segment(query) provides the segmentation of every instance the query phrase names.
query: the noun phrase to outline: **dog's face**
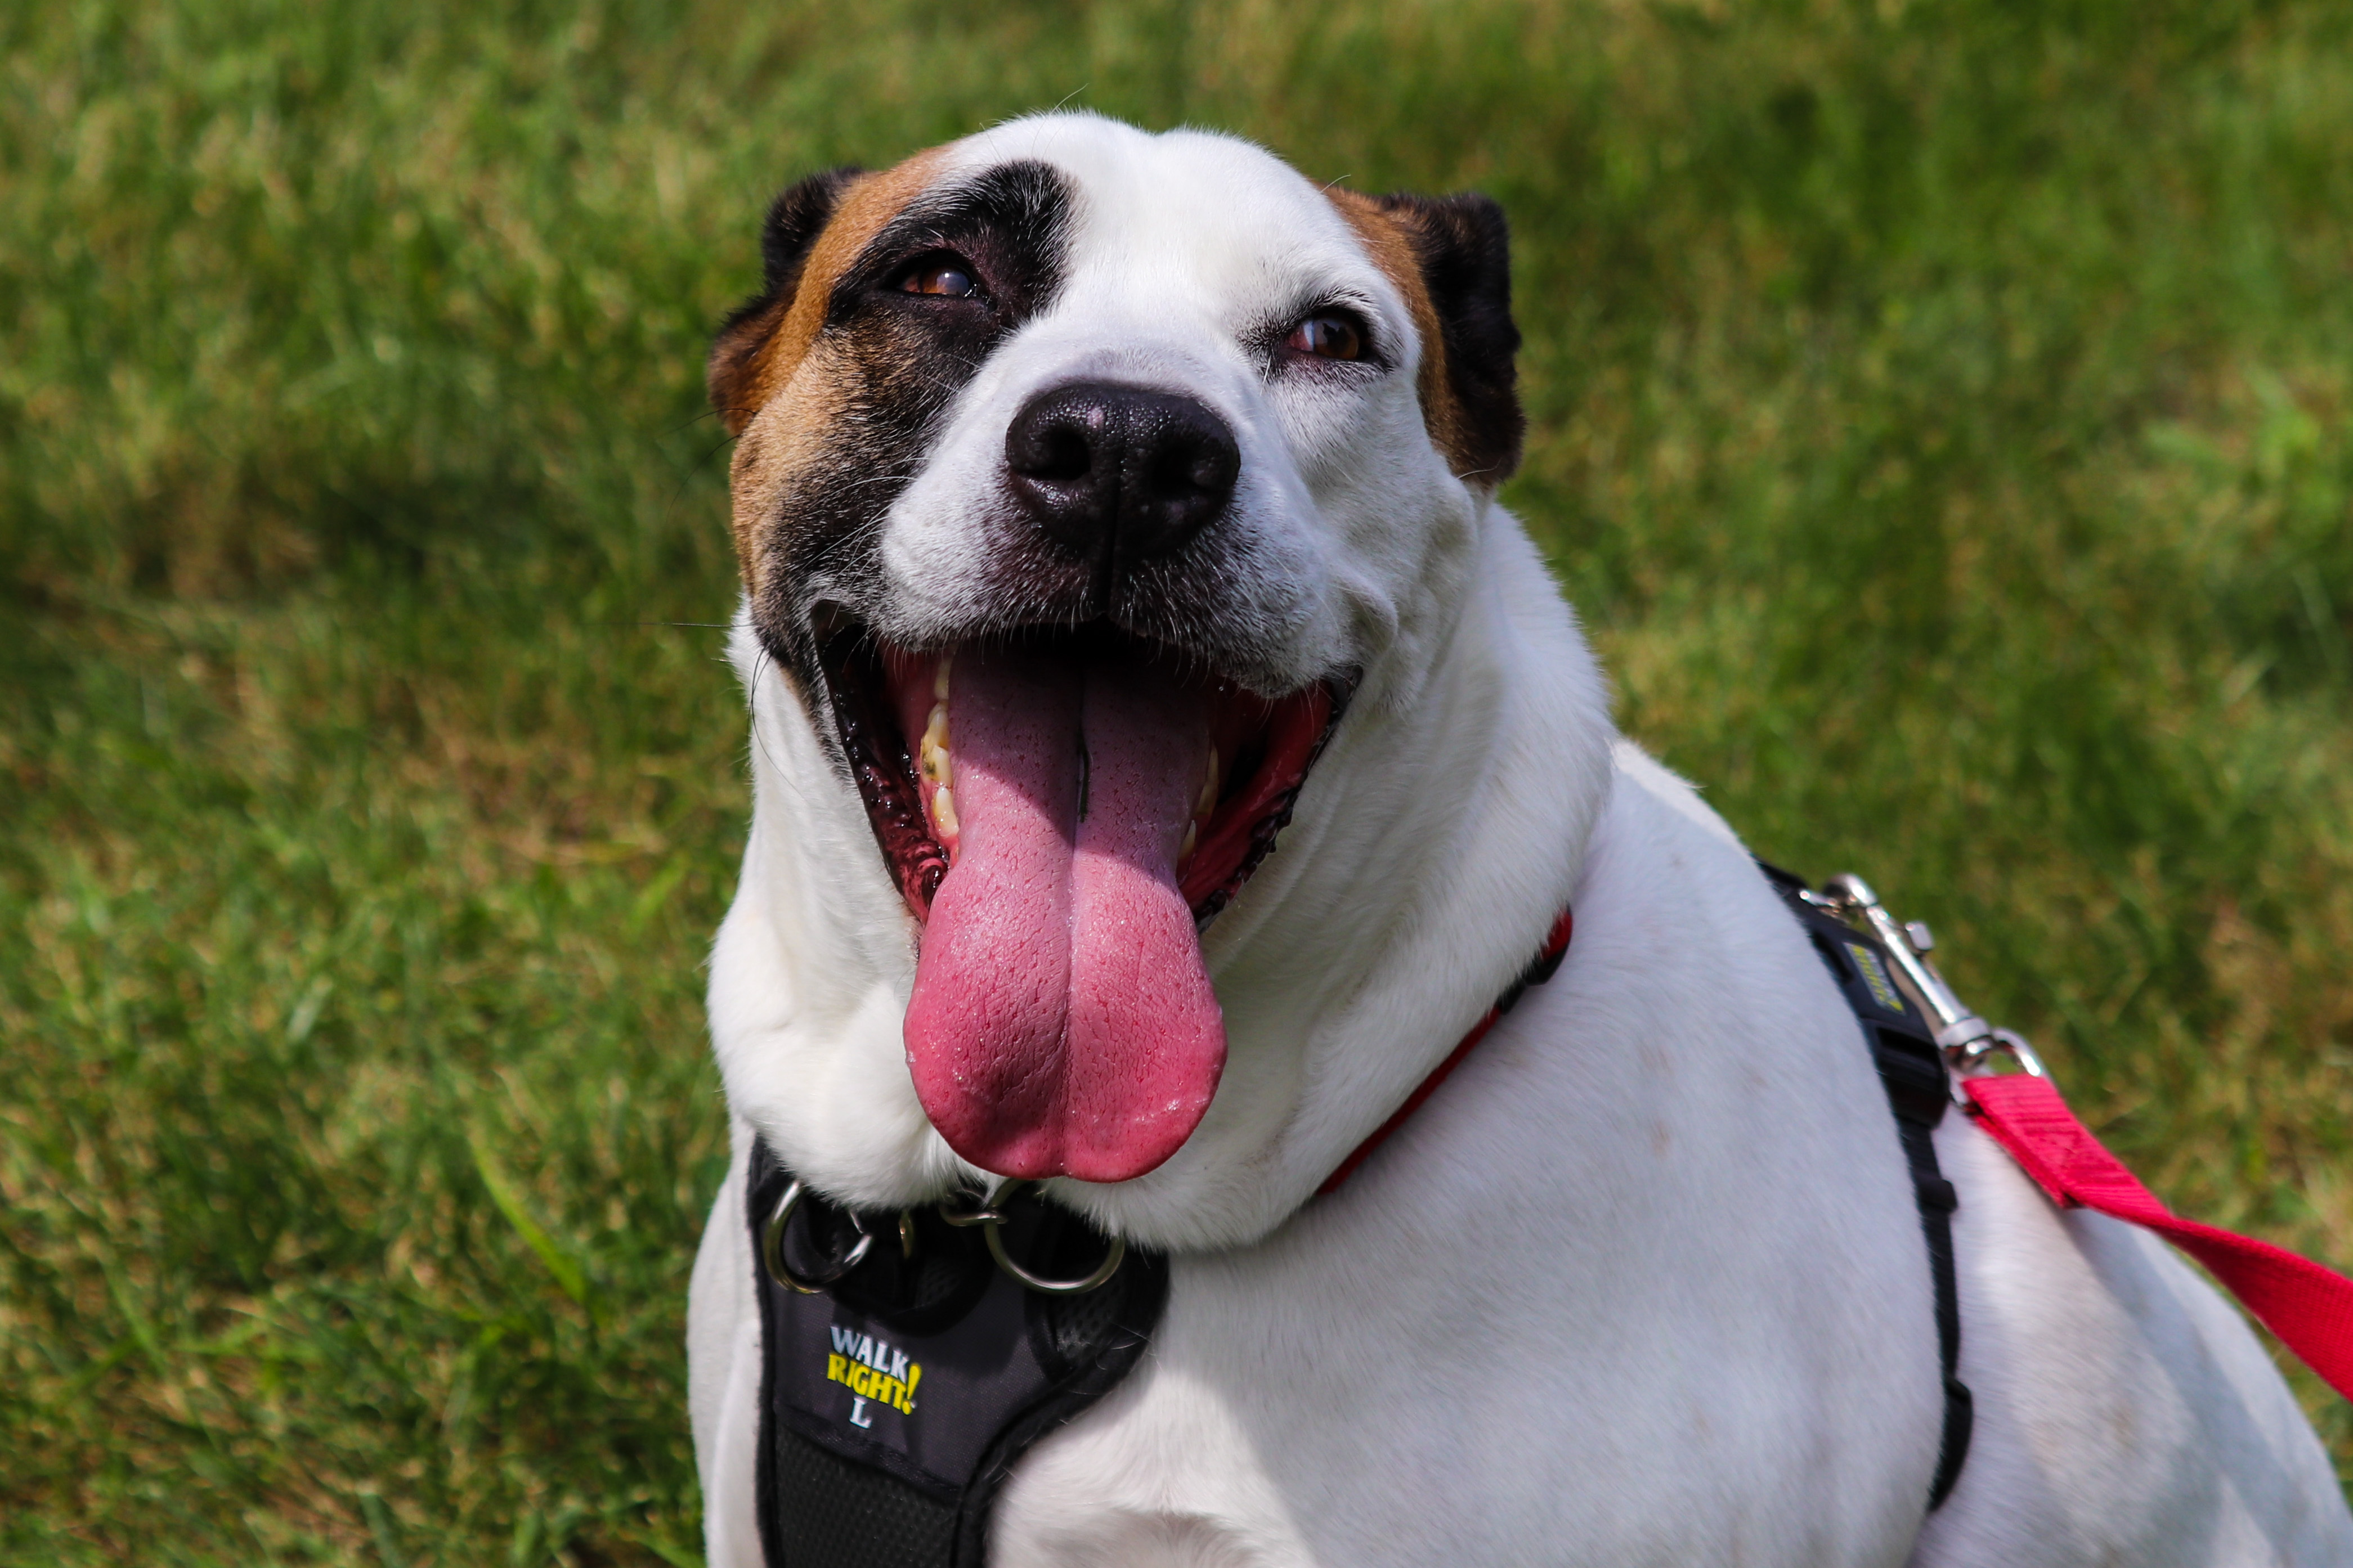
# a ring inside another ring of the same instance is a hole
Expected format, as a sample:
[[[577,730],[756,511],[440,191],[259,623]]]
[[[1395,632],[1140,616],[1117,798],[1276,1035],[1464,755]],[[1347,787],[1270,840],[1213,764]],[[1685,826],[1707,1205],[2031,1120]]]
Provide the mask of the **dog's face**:
[[[1480,510],[1519,452],[1503,219],[1482,198],[1368,198],[1319,189],[1258,148],[1198,132],[1151,136],[1086,115],[1015,122],[877,174],[827,173],[779,197],[765,232],[765,289],[725,324],[710,361],[712,399],[735,436],[733,522],[752,628],[828,742],[841,791],[855,790],[920,943],[904,1033],[913,1085],[931,1122],[963,1158],[998,1174],[1121,1182],[1155,1168],[1190,1135],[1219,1083],[1226,1035],[1197,936],[1263,858],[1345,708],[1398,701],[1443,637]]]

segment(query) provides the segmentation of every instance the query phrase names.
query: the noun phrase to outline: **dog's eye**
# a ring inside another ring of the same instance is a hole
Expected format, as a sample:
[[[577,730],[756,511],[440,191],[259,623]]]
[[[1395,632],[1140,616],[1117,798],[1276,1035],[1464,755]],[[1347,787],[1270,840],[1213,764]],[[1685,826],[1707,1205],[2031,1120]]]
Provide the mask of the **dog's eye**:
[[[1292,353],[1324,359],[1352,361],[1363,358],[1364,347],[1363,335],[1356,323],[1345,315],[1327,313],[1309,317],[1293,327],[1283,346]]]
[[[897,287],[901,292],[958,299],[973,298],[979,292],[971,267],[961,258],[946,252],[920,258],[906,270]]]

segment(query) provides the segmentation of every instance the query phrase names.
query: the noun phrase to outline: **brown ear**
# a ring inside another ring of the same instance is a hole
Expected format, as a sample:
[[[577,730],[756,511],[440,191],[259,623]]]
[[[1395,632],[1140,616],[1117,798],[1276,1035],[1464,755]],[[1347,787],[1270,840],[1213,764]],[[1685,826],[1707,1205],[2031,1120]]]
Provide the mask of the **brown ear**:
[[[733,312],[721,326],[707,363],[707,384],[711,403],[731,436],[740,434],[759,407],[757,366],[760,352],[789,312],[808,254],[839,205],[842,195],[865,172],[854,167],[840,167],[808,176],[780,194],[769,208],[762,233],[763,290]]]
[[[1462,478],[1491,487],[1500,484],[1519,464],[1525,422],[1516,393],[1515,353],[1522,339],[1511,315],[1508,226],[1501,205],[1482,194],[1468,193],[1438,197],[1395,194],[1373,197],[1373,205],[1402,230],[1440,329],[1443,363],[1442,398],[1451,408],[1435,406],[1428,387],[1423,397],[1435,435]]]

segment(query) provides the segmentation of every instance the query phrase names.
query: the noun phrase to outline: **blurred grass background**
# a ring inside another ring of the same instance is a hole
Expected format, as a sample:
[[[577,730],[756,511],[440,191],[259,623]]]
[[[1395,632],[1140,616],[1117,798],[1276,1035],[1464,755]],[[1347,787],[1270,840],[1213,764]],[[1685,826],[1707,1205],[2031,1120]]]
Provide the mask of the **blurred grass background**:
[[[701,410],[705,333],[754,279],[756,216],[778,184],[824,163],[870,163],[1064,99],[1139,121],[1228,126],[1358,189],[1483,187],[1512,211],[1532,435],[1511,499],[1545,544],[1620,683],[1621,718],[1772,857],[1822,875],[1852,867],[1936,928],[1964,994],[2037,1037],[2079,1105],[2175,1206],[2353,1266],[2353,11],[2312,0],[1485,0],[774,4],[23,0],[0,15],[0,1556],[13,1563],[693,1563],[700,1559],[680,1342],[686,1269],[724,1142],[697,996],[742,838],[744,722],[712,629],[733,607],[721,434]],[[2353,1417],[2300,1384],[2350,1474]]]

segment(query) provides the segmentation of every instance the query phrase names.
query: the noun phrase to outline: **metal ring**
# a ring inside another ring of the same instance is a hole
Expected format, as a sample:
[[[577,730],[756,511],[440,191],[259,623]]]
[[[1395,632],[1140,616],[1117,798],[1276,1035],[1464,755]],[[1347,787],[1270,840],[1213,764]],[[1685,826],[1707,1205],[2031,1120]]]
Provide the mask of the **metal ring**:
[[[2048,1078],[2048,1073],[2038,1054],[2022,1037],[2006,1028],[1992,1030],[1993,1048],[2006,1051],[2027,1076]]]
[[[982,1226],[987,1248],[997,1267],[1008,1277],[1029,1290],[1050,1295],[1078,1295],[1096,1289],[1112,1279],[1124,1259],[1125,1238],[1113,1237],[1103,1258],[1090,1274],[1077,1280],[1054,1280],[1034,1275],[1012,1259],[1001,1238],[1000,1228],[1007,1216],[1002,1206],[1025,1182],[1015,1178],[1000,1178],[982,1198],[978,1208],[964,1213],[952,1212],[944,1202],[938,1207],[942,1218],[953,1226]]]
[[[944,1201],[936,1207],[940,1218],[949,1226],[960,1228],[968,1228],[975,1226],[1002,1222],[1007,1216],[984,1202],[981,1207],[966,1212],[955,1212]]]
[[[1001,1241],[999,1225],[994,1220],[987,1222],[984,1232],[989,1251],[1000,1269],[1029,1290],[1048,1295],[1075,1295],[1090,1292],[1106,1283],[1115,1273],[1124,1259],[1125,1246],[1124,1237],[1113,1237],[1103,1261],[1087,1276],[1078,1280],[1050,1280],[1033,1275],[1011,1259]]]
[[[805,1280],[794,1273],[785,1260],[783,1245],[786,1227],[806,1192],[805,1184],[797,1177],[789,1184],[762,1230],[762,1258],[768,1273],[777,1283],[807,1296],[819,1293],[827,1287],[839,1281],[866,1258],[874,1238],[851,1210],[850,1216],[859,1232],[859,1239],[831,1271],[815,1281]]]
[[[1966,1079],[1992,1075],[1989,1058],[1998,1054],[2008,1054],[2026,1076],[2048,1079],[2048,1071],[2037,1053],[2023,1037],[2007,1029],[1994,1029],[1979,1039],[1948,1049],[1952,1099],[1965,1111],[1974,1105],[1963,1085]]]
[[[938,1214],[950,1225],[978,1225],[988,1242],[988,1255],[1016,1285],[1041,1295],[1082,1295],[1095,1290],[1120,1270],[1120,1264],[1127,1256],[1127,1237],[1113,1237],[1103,1258],[1085,1279],[1041,1279],[1012,1260],[1012,1253],[1008,1253],[1000,1229],[1005,1223],[1005,1203],[1029,1183],[1002,1174],[972,1213],[948,1213],[947,1204],[941,1204]]]

